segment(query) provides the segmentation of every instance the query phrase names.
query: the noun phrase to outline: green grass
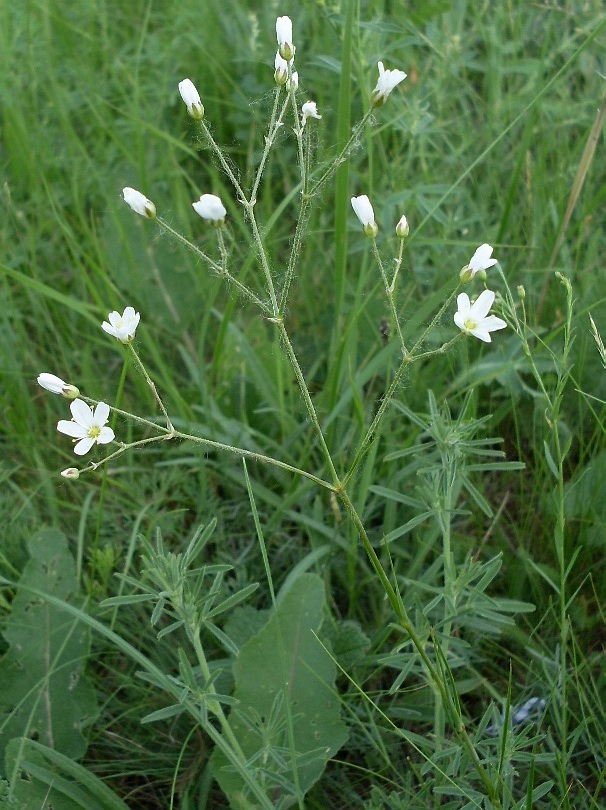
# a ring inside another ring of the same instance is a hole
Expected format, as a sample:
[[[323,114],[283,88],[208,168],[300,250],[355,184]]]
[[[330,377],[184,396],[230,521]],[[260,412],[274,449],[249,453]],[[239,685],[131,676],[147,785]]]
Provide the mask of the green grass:
[[[604,12],[599,0],[539,4],[474,2],[394,3],[301,3],[291,9],[243,2],[79,3],[40,0],[0,6],[3,189],[0,342],[2,576],[15,582],[27,559],[26,542],[39,527],[59,527],[68,537],[90,614],[125,641],[123,649],[95,630],[88,668],[101,708],[83,762],[133,808],[228,808],[207,764],[213,743],[189,715],[141,726],[142,717],[168,704],[165,694],[134,675],[142,663],[128,658],[128,643],[166,676],[178,674],[176,644],[157,641],[145,607],[134,604],[99,613],[99,601],[132,590],[113,574],[140,575],[141,535],[152,541],[159,528],[172,551],[183,550],[199,525],[219,520],[205,562],[231,564],[228,589],[262,582],[249,604],[270,610],[270,592],[304,569],[322,574],[328,594],[323,640],[329,645],[346,619],[366,638],[361,656],[338,658],[337,688],[350,737],[305,799],[305,808],[373,808],[479,807],[483,790],[412,649],[343,505],[305,478],[249,460],[250,490],[239,458],[188,443],[164,443],[123,455],[109,468],[68,483],[57,472],[75,463],[69,442],[55,430],[67,407],[34,384],[41,370],[58,374],[97,399],[151,419],[158,410],[144,378],[99,328],[109,310],[132,304],[143,314],[135,343],[178,429],[276,458],[330,480],[329,472],[275,329],[185,248],[128,209],[119,196],[124,185],[138,188],[154,201],[163,219],[214,257],[214,233],[192,213],[191,201],[206,191],[221,195],[229,213],[227,235],[235,276],[264,296],[262,277],[242,207],[178,97],[177,83],[188,75],[200,90],[210,128],[247,189],[252,184],[272,103],[275,14],[292,15],[302,91],[298,99],[314,98],[323,117],[313,124],[314,166],[319,176],[367,109],[379,59],[410,74],[361,134],[355,149],[311,209],[285,320],[339,476],[348,469],[400,361],[394,325],[384,345],[380,324],[390,313],[372,252],[348,206],[351,195],[369,194],[380,226],[378,247],[388,268],[397,249],[393,228],[404,211],[411,226],[396,296],[404,340],[411,345],[456,285],[458,273],[480,243],[490,241],[512,292],[524,285],[532,364],[513,330],[498,332],[491,347],[467,337],[446,353],[409,367],[348,490],[380,561],[429,650],[432,626],[448,654],[442,680],[453,685],[474,749],[490,765],[503,807],[597,808],[603,795],[604,708],[603,639],[606,376],[588,315],[606,338],[603,132],[557,256],[552,256],[579,166],[604,94]],[[445,613],[440,513],[445,519],[458,574],[468,558],[483,564],[502,554],[502,568],[486,590],[495,604],[508,600],[535,605],[496,633]],[[255,207],[275,280],[284,279],[299,198],[296,144],[288,123],[270,157]],[[441,425],[460,447],[462,426],[489,415],[474,438],[502,438],[507,461],[524,461],[524,470],[471,470],[469,489],[458,478],[445,507],[439,476],[452,462],[448,443],[431,446],[427,435]],[[503,742],[484,733],[507,702],[518,705],[535,695],[548,701],[539,720]],[[454,336],[451,304],[423,347],[429,352]],[[112,426],[125,442],[142,437],[137,425],[119,417]],[[210,662],[226,661],[226,650],[210,635],[204,650]],[[570,280],[574,305],[567,333],[567,292],[555,272]],[[253,520],[251,498],[262,528],[270,579]],[[505,294],[505,285],[492,268],[487,284]],[[8,617],[13,591],[8,588],[1,606]],[[533,788],[552,782],[546,795],[532,798]]]

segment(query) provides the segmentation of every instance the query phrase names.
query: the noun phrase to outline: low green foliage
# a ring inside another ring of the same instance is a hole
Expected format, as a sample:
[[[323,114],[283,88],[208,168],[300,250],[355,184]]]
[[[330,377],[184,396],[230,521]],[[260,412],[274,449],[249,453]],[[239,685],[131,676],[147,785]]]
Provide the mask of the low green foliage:
[[[15,737],[32,738],[73,759],[82,758],[87,746],[85,731],[97,714],[96,694],[90,681],[83,673],[90,648],[90,634],[87,628],[52,605],[45,598],[46,594],[75,603],[81,603],[73,559],[65,537],[60,531],[44,530],[34,535],[27,545],[31,558],[25,565],[3,634],[10,647],[0,662],[0,709],[3,719],[0,729],[0,751],[4,752],[9,741]],[[5,772],[13,776],[14,770],[7,764]]]

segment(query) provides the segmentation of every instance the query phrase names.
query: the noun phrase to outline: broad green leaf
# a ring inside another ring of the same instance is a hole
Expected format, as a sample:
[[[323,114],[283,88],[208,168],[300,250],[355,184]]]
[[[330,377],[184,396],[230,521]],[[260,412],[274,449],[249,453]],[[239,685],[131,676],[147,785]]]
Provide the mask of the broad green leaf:
[[[304,795],[320,777],[328,761],[346,741],[347,731],[339,716],[340,704],[334,685],[337,667],[316,636],[321,626],[325,602],[324,583],[318,575],[305,573],[296,580],[264,627],[242,647],[234,667],[235,686],[234,697],[240,702],[230,715],[231,728],[251,768],[276,807],[287,808],[298,802],[293,792]],[[241,807],[247,796],[243,781],[219,751],[215,751],[212,760],[213,773],[234,807]]]
[[[25,566],[13,604],[3,635],[10,648],[0,663],[0,713],[4,719],[0,728],[0,750],[2,754],[8,742],[15,737],[32,737],[74,759],[82,757],[88,744],[82,732],[96,714],[95,692],[82,674],[90,646],[90,632],[86,626],[45,600],[32,595],[27,589],[31,588],[72,603],[79,603],[74,561],[68,549],[66,538],[59,531],[43,530],[34,535],[28,544],[30,559]]]

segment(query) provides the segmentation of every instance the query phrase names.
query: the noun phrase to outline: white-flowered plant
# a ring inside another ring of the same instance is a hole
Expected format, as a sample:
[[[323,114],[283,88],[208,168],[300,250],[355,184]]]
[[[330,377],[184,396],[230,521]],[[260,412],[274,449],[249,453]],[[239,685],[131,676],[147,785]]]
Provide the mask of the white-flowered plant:
[[[374,210],[367,195],[360,196],[351,198],[351,205],[363,228],[366,235],[373,238],[378,234],[378,227],[375,220]]]
[[[227,212],[221,200],[218,196],[211,194],[202,194],[198,201],[191,204],[198,215],[203,219],[209,221],[216,226],[224,223]]]
[[[470,261],[466,266],[462,268],[460,275],[462,281],[466,282],[472,279],[476,274],[481,273],[493,266],[497,264],[497,259],[491,258],[493,250],[491,245],[484,243],[476,250]]]
[[[310,100],[306,102],[302,105],[302,116],[301,127],[303,128],[309,118],[320,119],[323,117],[318,113],[316,102]]]
[[[156,209],[154,203],[137,190],[129,187],[125,187],[122,192],[124,201],[138,214],[147,218],[154,219],[156,218]]]
[[[60,394],[68,399],[74,399],[80,396],[80,392],[77,387],[66,382],[57,376],[49,373],[41,373],[37,378],[37,383],[43,388],[51,393]]]
[[[132,306],[127,306],[122,315],[116,311],[110,312],[108,316],[108,322],[104,321],[102,324],[102,329],[125,344],[133,340],[140,318],[140,313],[136,312]]]
[[[188,77],[179,83],[178,88],[181,96],[187,107],[189,115],[196,120],[201,120],[204,116],[204,108],[201,101],[200,96],[193,82]]]
[[[296,48],[293,43],[292,26],[292,20],[287,16],[277,17],[276,24],[276,30],[277,40],[279,48],[279,52],[282,58],[289,61],[294,57]]]
[[[315,142],[306,126],[309,119],[321,120],[315,100],[300,105],[293,93],[298,87],[291,18],[284,16],[276,19],[277,51],[274,62],[273,102],[265,137],[246,172],[239,174],[226,151],[218,144],[204,117],[205,111],[194,83],[186,77],[178,85],[179,93],[214,164],[221,170],[242,212],[237,230],[244,232],[252,272],[240,272],[245,263],[231,255],[236,241],[223,227],[228,212],[220,198],[213,194],[204,194],[191,205],[198,216],[216,226],[212,237],[199,246],[157,214],[154,203],[134,188],[123,188],[123,200],[139,215],[154,220],[159,229],[195,254],[196,266],[226,283],[263,319],[263,330],[272,333],[273,346],[280,355],[280,376],[297,387],[304,412],[305,442],[314,447],[313,460],[307,453],[301,456],[277,445],[267,456],[244,434],[241,440],[213,433],[214,420],[196,424],[193,433],[182,432],[183,419],[173,421],[133,342],[141,315],[131,306],[109,314],[101,329],[128,346],[126,351],[152,393],[162,417],[143,417],[114,408],[114,412],[133,421],[134,441],[117,443],[105,457],[80,469],[69,467],[60,474],[70,481],[133,450],[178,440],[214,453],[220,451],[280,469],[281,476],[298,475],[328,494],[336,515],[342,503],[365,549],[371,565],[381,581],[407,638],[416,649],[436,697],[435,724],[443,736],[446,716],[442,702],[450,697],[450,688],[440,691],[442,664],[452,658],[454,649],[447,650],[435,668],[435,642],[429,651],[424,630],[417,636],[401,599],[368,534],[354,496],[359,466],[377,440],[379,426],[413,363],[444,352],[461,336],[451,324],[449,338],[441,345],[425,339],[451,309],[459,287],[454,275],[449,295],[444,297],[417,341],[402,325],[409,302],[403,303],[396,288],[410,226],[404,214],[380,245],[374,209],[367,195],[351,197],[351,206],[368,240],[364,254],[372,254],[388,305],[379,326],[382,340],[396,344],[374,386],[378,388],[383,377],[388,377],[383,390],[372,394],[373,419],[352,421],[349,459],[336,456],[336,444],[317,406],[318,399],[307,385],[307,372],[292,338],[289,290],[303,275],[299,270],[311,208],[358,144],[376,109],[407,76],[401,69],[387,70],[378,62],[379,76],[371,97],[371,106],[356,124],[332,161],[313,161]],[[70,398],[72,419],[58,421],[57,430],[74,439],[74,454],[82,457],[97,444],[106,445],[116,438],[108,423],[111,408],[107,403],[80,399],[78,389],[53,374],[42,373],[37,382],[48,391]],[[279,211],[287,213],[298,205],[291,229],[283,226],[284,241],[267,249],[272,220],[262,222],[257,202],[278,135],[296,139],[296,147],[289,151],[299,176],[281,184],[289,195]],[[485,289],[473,303],[465,293],[458,294],[454,322],[460,330],[490,344],[492,332],[507,327],[505,320],[489,314],[496,294]],[[480,246],[465,269],[470,278],[497,263],[488,244]],[[442,556],[444,563],[446,593],[456,593],[456,566],[447,535]],[[199,716],[213,713],[209,728],[231,730],[220,700],[208,700]],[[247,752],[234,750],[232,762],[251,787],[255,772]],[[341,295],[335,294],[334,335],[344,326],[345,286],[340,279]],[[202,641],[201,625],[189,614],[188,637]],[[199,668],[206,682],[206,663],[200,647],[195,648]],[[187,348],[196,356],[197,340],[188,334]],[[164,297],[176,322],[180,319],[167,292]],[[445,524],[455,512],[455,504],[444,507]],[[503,299],[503,313],[513,325],[515,321]],[[466,735],[464,723],[452,726],[458,735]],[[397,237],[397,244],[388,261],[384,258]],[[448,606],[442,626],[452,622]],[[197,540],[193,560],[202,547]],[[447,504],[438,497],[431,503]],[[349,257],[353,264],[360,254]]]
[[[454,316],[454,322],[461,330],[487,343],[491,342],[491,332],[506,328],[507,323],[497,316],[488,314],[495,300],[495,293],[489,290],[484,290],[472,304],[467,293],[460,293],[457,297],[457,311]]]
[[[385,70],[383,63],[378,61],[379,77],[371,96],[371,103],[375,108],[383,105],[394,88],[404,80],[407,75],[404,71],[397,69],[389,70]]]
[[[89,405],[80,399],[75,399],[70,406],[72,421],[60,420],[57,425],[58,431],[78,440],[74,447],[74,453],[79,456],[84,455],[96,444],[106,444],[114,440],[114,431],[106,425],[109,417],[110,406],[103,402],[99,402],[93,412]],[[72,471],[73,467],[68,470],[64,471],[64,477],[76,478]]]

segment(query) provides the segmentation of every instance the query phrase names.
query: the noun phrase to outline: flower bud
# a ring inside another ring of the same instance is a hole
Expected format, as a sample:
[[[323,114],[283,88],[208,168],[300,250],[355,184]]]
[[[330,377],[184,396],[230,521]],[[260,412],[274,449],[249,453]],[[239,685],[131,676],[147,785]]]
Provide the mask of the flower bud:
[[[204,109],[198,92],[195,86],[191,80],[187,78],[180,82],[178,86],[180,94],[187,107],[189,115],[196,120],[201,120],[204,116]]]
[[[80,475],[79,469],[72,467],[66,469],[61,472],[61,476],[67,479],[74,480],[78,479]]]
[[[123,190],[123,199],[136,213],[147,218],[154,219],[156,218],[156,209],[154,203],[151,201],[138,191],[129,187],[125,187]]]
[[[192,207],[200,217],[211,222],[215,226],[223,225],[227,212],[221,200],[218,196],[210,194],[203,194],[198,201],[192,203]]]
[[[282,58],[289,62],[294,57],[296,49],[292,41],[292,20],[287,16],[277,17],[276,24],[276,30],[277,40],[279,47],[279,52]]]
[[[60,394],[68,399],[74,399],[78,398],[80,394],[79,389],[75,386],[67,383],[55,375],[47,373],[41,373],[37,379],[38,384],[45,389],[53,393]]]
[[[396,235],[401,239],[406,239],[409,234],[409,227],[407,219],[403,214],[396,226]]]
[[[286,87],[288,91],[294,90],[295,92],[298,88],[299,82],[298,72],[294,71],[291,76],[290,80],[287,80]]]
[[[279,52],[277,52],[275,58],[275,65],[274,80],[278,86],[283,86],[288,80],[288,62],[282,58]]]
[[[355,213],[363,227],[365,234],[370,238],[375,238],[378,232],[378,227],[375,221],[373,208],[367,195],[363,195],[358,197],[352,197],[350,202]]]
[[[469,282],[475,275],[473,271],[469,266],[470,265],[465,265],[460,271],[459,275],[461,283],[465,284]]]
[[[523,285],[519,285],[517,288],[517,293],[520,300],[522,301],[524,300],[526,296],[525,289]]]

